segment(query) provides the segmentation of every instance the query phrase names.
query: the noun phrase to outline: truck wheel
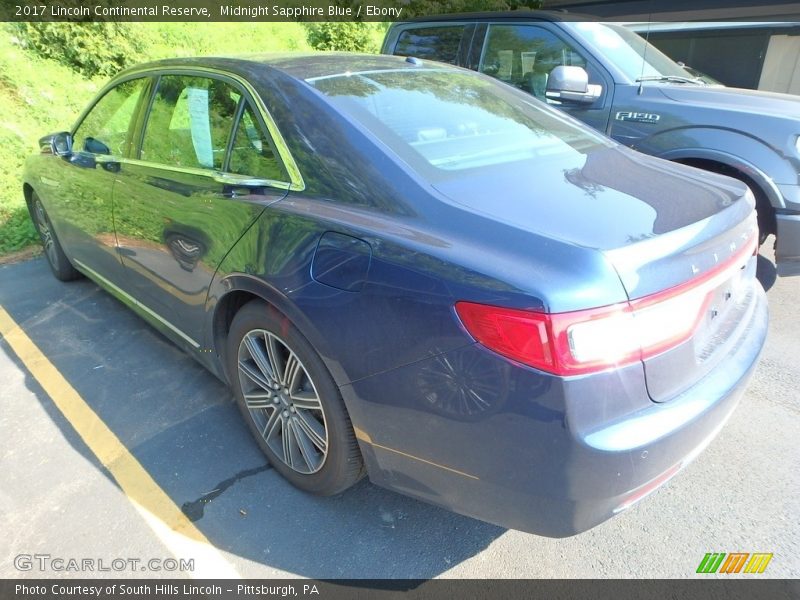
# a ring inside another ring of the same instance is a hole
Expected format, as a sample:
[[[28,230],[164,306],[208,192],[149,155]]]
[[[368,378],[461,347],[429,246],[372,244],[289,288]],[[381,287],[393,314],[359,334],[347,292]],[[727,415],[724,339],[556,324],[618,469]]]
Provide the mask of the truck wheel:
[[[774,209],[761,189],[752,182],[741,177],[733,176],[746,184],[752,192],[756,201],[756,209],[759,240],[758,238],[759,248],[765,241],[769,234],[776,233]]]
[[[759,233],[759,247],[763,244],[770,233],[777,233],[774,209],[766,195],[758,185],[746,175],[732,167],[714,161],[683,159],[677,162],[737,179],[747,185],[755,197],[757,218]]]

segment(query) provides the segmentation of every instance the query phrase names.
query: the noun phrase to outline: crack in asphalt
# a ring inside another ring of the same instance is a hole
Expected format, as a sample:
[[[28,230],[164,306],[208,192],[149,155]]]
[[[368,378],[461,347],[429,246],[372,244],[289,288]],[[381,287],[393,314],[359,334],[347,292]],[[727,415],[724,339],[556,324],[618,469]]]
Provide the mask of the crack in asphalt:
[[[205,505],[209,503],[223,493],[234,484],[242,479],[252,476],[270,469],[271,467],[268,463],[255,468],[243,470],[217,484],[210,492],[206,492],[197,499],[193,501],[188,501],[182,504],[181,509],[185,516],[193,522],[197,521],[204,516]]]

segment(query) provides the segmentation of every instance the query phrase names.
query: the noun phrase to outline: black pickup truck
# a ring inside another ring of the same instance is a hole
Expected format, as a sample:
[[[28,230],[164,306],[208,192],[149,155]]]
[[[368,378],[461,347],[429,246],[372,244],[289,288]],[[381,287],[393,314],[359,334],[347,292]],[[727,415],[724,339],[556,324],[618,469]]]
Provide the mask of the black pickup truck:
[[[513,12],[439,16],[392,24],[386,35],[381,52],[449,63],[485,73],[558,107],[627,146],[652,155],[737,178],[746,183],[755,195],[762,243],[770,233],[776,234],[776,261],[779,275],[800,275],[800,96],[714,86],[666,56],[639,35],[619,25],[596,22],[544,11],[517,11]]]

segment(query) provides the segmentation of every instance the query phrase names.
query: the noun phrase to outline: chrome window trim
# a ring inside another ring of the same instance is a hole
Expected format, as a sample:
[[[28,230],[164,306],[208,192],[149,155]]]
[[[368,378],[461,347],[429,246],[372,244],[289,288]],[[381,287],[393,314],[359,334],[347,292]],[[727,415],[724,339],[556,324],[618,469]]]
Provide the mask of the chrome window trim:
[[[223,182],[232,185],[245,185],[249,184],[254,185],[257,180],[259,185],[282,190],[294,190],[301,191],[292,184],[292,183],[267,179],[250,177],[217,170],[207,169],[192,167],[180,167],[157,162],[131,158],[120,158],[115,162],[136,166],[140,166],[168,171],[172,172],[205,177],[221,182],[223,178],[230,178],[230,180]],[[239,181],[233,179],[238,177]]]
[[[103,87],[91,104],[81,115],[71,131],[74,132],[86,116],[103,96],[114,87],[131,79],[166,75],[215,76],[221,79],[228,79],[243,88],[258,111],[278,152],[281,160],[290,178],[289,182],[266,180],[270,182],[270,187],[301,192],[305,189],[304,180],[286,142],[272,116],[258,93],[246,79],[234,73],[209,67],[195,66],[165,65],[136,68],[128,71],[122,76],[111,81]],[[146,166],[162,168],[173,171],[210,176],[219,175],[219,171],[194,168],[175,167],[160,163],[129,158],[119,161]]]
[[[77,259],[71,259],[81,271],[85,271],[89,276],[110,289],[115,293],[123,297],[134,306],[140,309],[161,323],[195,348],[200,348],[200,344],[178,328],[151,309],[107,279]]]

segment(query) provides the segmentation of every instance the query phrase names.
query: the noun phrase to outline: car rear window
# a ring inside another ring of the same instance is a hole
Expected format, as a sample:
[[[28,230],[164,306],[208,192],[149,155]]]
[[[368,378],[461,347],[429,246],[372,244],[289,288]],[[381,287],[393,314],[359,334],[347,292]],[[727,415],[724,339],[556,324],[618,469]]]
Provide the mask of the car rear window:
[[[456,64],[465,26],[461,25],[451,25],[453,26],[430,27],[407,29],[401,32],[395,45],[394,54],[402,56],[411,56],[419,58],[429,59],[452,64]]]
[[[357,120],[405,160],[425,170],[458,171],[511,162],[587,152],[600,145],[613,143],[569,118],[529,97],[485,77],[464,71],[439,69],[403,69],[344,74],[307,80],[341,112]]]

